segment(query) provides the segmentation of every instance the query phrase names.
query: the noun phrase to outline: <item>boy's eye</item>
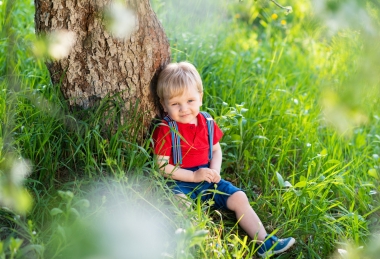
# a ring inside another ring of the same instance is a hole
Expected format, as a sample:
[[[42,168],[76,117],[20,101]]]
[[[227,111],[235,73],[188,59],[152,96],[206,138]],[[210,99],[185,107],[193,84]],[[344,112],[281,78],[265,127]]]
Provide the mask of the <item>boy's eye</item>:
[[[178,103],[173,103],[172,106],[178,105]]]
[[[188,102],[193,102],[195,100],[188,100]]]

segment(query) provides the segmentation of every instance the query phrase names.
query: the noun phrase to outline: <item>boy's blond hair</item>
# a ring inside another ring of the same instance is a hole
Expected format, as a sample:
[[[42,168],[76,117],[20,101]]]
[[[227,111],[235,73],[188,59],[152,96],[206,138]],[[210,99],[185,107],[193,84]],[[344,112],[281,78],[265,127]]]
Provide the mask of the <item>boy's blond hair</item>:
[[[190,87],[196,87],[201,94],[203,91],[203,87],[201,78],[198,72],[195,67],[191,64],[187,62],[181,62],[179,63],[171,63],[166,66],[160,73],[158,78],[157,87],[157,94],[161,101],[162,101],[181,95],[184,91]]]

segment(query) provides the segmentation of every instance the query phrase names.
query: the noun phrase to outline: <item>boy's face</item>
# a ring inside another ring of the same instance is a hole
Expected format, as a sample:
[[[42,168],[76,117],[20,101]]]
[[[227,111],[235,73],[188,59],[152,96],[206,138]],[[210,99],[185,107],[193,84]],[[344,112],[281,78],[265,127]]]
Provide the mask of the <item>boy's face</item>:
[[[199,93],[197,87],[193,86],[195,87],[190,87],[184,91],[182,95],[176,96],[165,100],[161,102],[165,111],[173,120],[177,122],[184,123],[197,124],[197,120],[196,116],[199,114],[200,108],[202,105],[202,101],[203,93]]]

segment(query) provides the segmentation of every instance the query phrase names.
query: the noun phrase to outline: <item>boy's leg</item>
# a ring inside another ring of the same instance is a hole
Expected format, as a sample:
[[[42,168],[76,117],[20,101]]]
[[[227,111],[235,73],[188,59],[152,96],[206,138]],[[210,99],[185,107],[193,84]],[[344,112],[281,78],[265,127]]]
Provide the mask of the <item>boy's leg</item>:
[[[241,191],[238,191],[231,195],[227,200],[227,208],[235,212],[236,217],[239,221],[239,224],[247,233],[251,239],[263,241],[267,235],[267,233],[261,221],[255,212],[250,205],[247,197],[245,193]]]
[[[259,242],[258,247],[258,254],[263,257],[268,256],[272,254],[278,254],[284,252],[290,248],[295,242],[294,238],[290,237],[283,239],[279,239],[275,236],[269,236],[263,226],[263,225],[257,215],[251,207],[249,203],[248,199],[245,193],[241,191],[238,191],[231,195],[227,200],[227,208],[235,212],[237,219],[240,219],[239,224],[247,233],[253,240],[258,240],[264,242]]]

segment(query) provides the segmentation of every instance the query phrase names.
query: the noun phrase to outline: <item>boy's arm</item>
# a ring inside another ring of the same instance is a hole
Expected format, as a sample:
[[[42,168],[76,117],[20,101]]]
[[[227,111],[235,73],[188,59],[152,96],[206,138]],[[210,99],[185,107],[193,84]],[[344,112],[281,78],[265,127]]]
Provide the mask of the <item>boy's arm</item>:
[[[221,170],[222,156],[222,152],[221,147],[219,143],[219,142],[213,146],[212,155],[212,159],[210,162],[210,169],[214,169],[219,175]]]
[[[213,173],[209,171],[211,170],[205,171],[199,171],[193,172],[189,170],[183,169],[175,166],[168,163],[170,157],[168,156],[161,156],[157,155],[157,161],[160,168],[161,173],[166,177],[181,181],[188,182],[196,182],[206,181],[210,183],[211,182],[213,178]]]
[[[222,160],[222,151],[219,142],[213,146],[213,151],[212,149],[213,154],[212,155],[212,159],[210,162],[210,166],[209,168],[213,170],[215,174],[213,178],[213,182],[219,182],[220,180],[220,175]]]

